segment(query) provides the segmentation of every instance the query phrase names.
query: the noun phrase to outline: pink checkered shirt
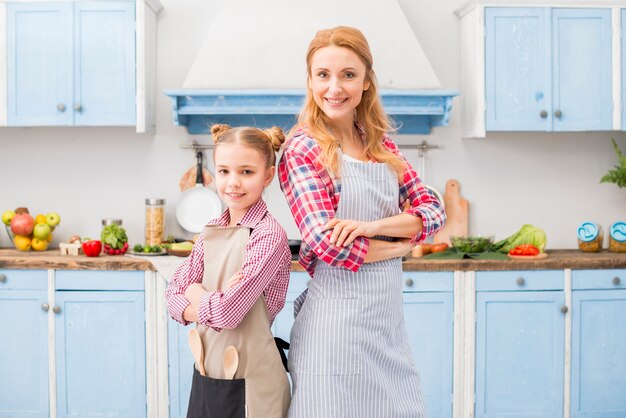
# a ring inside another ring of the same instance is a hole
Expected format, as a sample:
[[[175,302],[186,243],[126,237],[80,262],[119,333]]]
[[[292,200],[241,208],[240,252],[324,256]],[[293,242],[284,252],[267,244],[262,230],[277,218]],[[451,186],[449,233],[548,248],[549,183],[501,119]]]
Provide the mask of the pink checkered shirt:
[[[299,130],[287,140],[278,168],[280,184],[302,236],[303,243],[300,251],[299,262],[312,277],[317,261],[321,260],[333,266],[340,266],[356,272],[363,262],[368,250],[369,240],[364,237],[357,237],[352,244],[340,248],[329,242],[331,231],[322,232],[324,225],[334,217],[339,201],[341,189],[341,182],[329,173],[320,160],[321,148],[317,142],[303,130]],[[423,224],[422,233],[413,238],[413,242],[418,243],[442,228],[446,219],[445,211],[434,194],[423,185],[416,172],[405,159],[391,139],[386,136],[382,139],[385,147],[405,161],[407,167],[403,174],[403,181],[399,185],[399,208],[403,209],[407,201],[410,207],[403,212],[421,217]]]
[[[284,306],[291,266],[291,255],[285,231],[269,213],[265,202],[261,200],[251,207],[238,224],[252,229],[245,251],[245,259],[241,271],[244,277],[237,285],[225,291],[208,292],[201,300],[199,310],[199,322],[218,331],[224,328],[231,329],[236,328],[262,293],[265,297],[269,316],[271,322]],[[185,325],[190,324],[183,319],[183,312],[190,303],[184,295],[185,290],[193,283],[201,283],[204,271],[204,239],[201,233],[188,258],[176,269],[165,292],[165,296],[169,313],[173,319]],[[230,223],[230,214],[227,208],[220,218],[212,220],[208,224],[218,224],[225,227]]]

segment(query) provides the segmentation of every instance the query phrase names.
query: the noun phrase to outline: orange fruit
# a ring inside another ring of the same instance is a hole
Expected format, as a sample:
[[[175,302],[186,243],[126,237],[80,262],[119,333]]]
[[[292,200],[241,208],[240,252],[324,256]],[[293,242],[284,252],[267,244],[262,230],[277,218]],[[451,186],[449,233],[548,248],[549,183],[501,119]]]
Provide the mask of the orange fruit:
[[[45,251],[48,247],[49,242],[47,240],[43,240],[38,238],[33,238],[31,242],[32,249],[36,251]]]
[[[16,248],[17,249],[21,251],[29,251],[31,248],[31,239],[29,236],[19,235],[15,235],[13,240]]]
[[[41,214],[38,214],[35,219],[35,224],[38,224],[47,223],[45,215]]]

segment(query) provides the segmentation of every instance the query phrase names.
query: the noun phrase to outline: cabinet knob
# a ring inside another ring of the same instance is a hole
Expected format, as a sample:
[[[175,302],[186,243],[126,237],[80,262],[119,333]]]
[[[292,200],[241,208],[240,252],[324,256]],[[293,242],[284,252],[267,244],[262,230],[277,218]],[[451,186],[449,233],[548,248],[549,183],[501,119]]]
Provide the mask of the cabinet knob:
[[[621,281],[619,277],[615,277],[612,279],[612,283],[617,286],[618,285],[620,285]]]
[[[569,310],[567,306],[565,305],[563,305],[560,309],[561,313],[566,314],[568,311]]]
[[[525,283],[525,279],[523,277],[519,277],[516,281],[516,284],[519,286],[523,286]]]
[[[540,113],[540,117],[543,118],[547,118],[548,114],[549,113],[545,110],[542,110]]]
[[[562,114],[563,113],[559,110],[557,110],[554,112],[554,116],[558,118],[561,118]]]
[[[412,287],[414,283],[413,279],[409,278],[405,280],[405,285],[408,287]]]
[[[5,283],[7,280],[7,276],[3,274],[0,274],[0,283]]]
[[[54,306],[52,310],[55,314],[59,314],[61,312],[61,308],[58,306]]]
[[[62,103],[58,103],[56,107],[59,112],[64,112],[66,110],[66,106]]]
[[[41,309],[46,312],[49,310],[49,304],[45,303],[44,303],[41,305]]]
[[[74,110],[78,112],[82,112],[83,108],[81,104],[77,104],[74,106]]]

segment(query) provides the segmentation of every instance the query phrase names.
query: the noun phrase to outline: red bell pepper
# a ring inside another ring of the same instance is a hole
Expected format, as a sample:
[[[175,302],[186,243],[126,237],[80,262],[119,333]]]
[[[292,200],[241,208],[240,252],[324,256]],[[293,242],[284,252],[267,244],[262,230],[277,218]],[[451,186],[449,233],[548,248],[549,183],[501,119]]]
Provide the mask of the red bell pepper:
[[[82,248],[85,255],[89,257],[95,257],[99,256],[102,249],[102,245],[101,241],[97,240],[87,240],[82,243]]]
[[[523,244],[518,246],[517,246],[510,251],[509,254],[512,255],[531,256],[538,255],[540,251],[539,250],[535,245],[529,244]]]

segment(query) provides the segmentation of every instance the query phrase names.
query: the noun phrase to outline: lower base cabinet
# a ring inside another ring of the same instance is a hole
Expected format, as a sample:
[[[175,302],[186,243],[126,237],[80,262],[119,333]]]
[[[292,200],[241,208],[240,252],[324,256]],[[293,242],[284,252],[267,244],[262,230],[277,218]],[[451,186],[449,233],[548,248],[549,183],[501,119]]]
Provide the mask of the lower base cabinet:
[[[76,418],[105,417],[146,418],[146,345],[143,271],[55,271],[50,275],[48,271],[20,270],[0,270],[0,417],[23,418],[71,417]],[[55,381],[51,391],[49,381]],[[50,393],[57,395],[50,399]]]
[[[626,272],[622,270],[581,270],[572,272],[572,323],[571,418],[626,418],[626,325]]]
[[[554,418],[563,416],[565,311],[563,271],[508,271],[504,272],[477,272],[476,277],[476,377],[475,417],[480,418]]]

